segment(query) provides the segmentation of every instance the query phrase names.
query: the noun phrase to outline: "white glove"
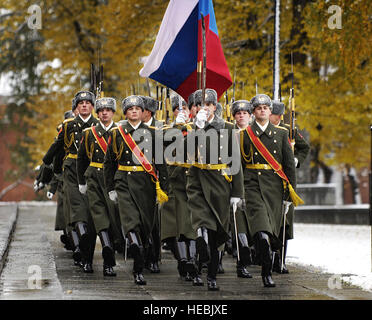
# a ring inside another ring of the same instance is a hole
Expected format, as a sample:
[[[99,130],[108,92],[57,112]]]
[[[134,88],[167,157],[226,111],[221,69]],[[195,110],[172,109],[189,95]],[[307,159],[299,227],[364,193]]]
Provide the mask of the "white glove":
[[[36,180],[35,179],[33,187],[35,192],[37,192],[42,189],[43,189],[44,185],[42,182],[39,182]]]
[[[48,191],[46,195],[49,200],[51,200],[53,198],[54,194]]]
[[[81,185],[79,183],[79,192],[82,194],[86,194],[87,188],[87,184]]]
[[[117,197],[118,199],[117,193],[114,189],[113,191],[111,191],[108,193],[109,195],[110,200],[114,201],[112,202],[117,202]]]
[[[298,164],[298,159],[295,157],[294,159],[295,165],[296,169]]]
[[[198,128],[202,129],[203,127],[204,129],[205,123],[207,120],[207,111],[203,109],[201,109],[197,114],[195,120],[195,124]]]
[[[285,208],[284,211],[285,216],[288,212],[289,208],[292,203],[293,202],[283,200],[283,204]]]
[[[230,204],[233,208],[234,205],[238,206],[239,202],[240,204],[241,199],[237,197],[231,197],[230,200]]]
[[[185,113],[181,111],[182,112],[179,112],[176,118],[175,123],[177,124],[182,123],[186,123],[186,117]]]

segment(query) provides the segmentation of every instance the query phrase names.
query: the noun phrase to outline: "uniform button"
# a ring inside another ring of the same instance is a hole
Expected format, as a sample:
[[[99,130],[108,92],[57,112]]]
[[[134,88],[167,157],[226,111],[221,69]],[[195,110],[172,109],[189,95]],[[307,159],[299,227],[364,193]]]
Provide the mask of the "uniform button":
[[[220,146],[220,149],[223,149],[223,146]]]
[[[148,139],[145,139],[146,142],[148,142]]]
[[[145,152],[148,153],[148,149],[145,149]]]
[[[276,150],[274,150],[273,153],[276,153]]]
[[[221,138],[223,138],[223,135],[220,135]]]
[[[274,131],[274,134],[276,134],[276,131]]]
[[[97,141],[94,142],[97,143]]]
[[[78,143],[78,140],[76,140],[76,143]]]
[[[274,140],[274,144],[275,143],[278,141]]]
[[[126,150],[126,154],[130,153],[128,152],[130,151]]]
[[[261,175],[261,172],[258,172],[258,175]]]
[[[127,161],[127,164],[130,164],[130,161]]]
[[[258,155],[257,151],[256,153],[255,151],[255,155]]]
[[[128,175],[132,173],[130,172],[129,170]]]
[[[222,158],[220,157],[217,159],[222,160]]]
[[[99,171],[102,169],[98,168],[98,172]]]
[[[204,147],[202,146],[204,145],[200,145],[200,148]]]
[[[98,149],[96,149],[96,152],[98,152]]]
[[[257,162],[257,164],[260,164],[260,162]]]

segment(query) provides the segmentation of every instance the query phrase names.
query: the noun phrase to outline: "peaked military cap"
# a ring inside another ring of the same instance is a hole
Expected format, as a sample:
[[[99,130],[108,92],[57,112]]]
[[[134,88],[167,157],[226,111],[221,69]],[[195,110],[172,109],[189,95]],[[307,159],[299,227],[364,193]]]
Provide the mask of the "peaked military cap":
[[[158,101],[155,99],[151,97],[147,96],[138,96],[141,97],[144,103],[144,109],[148,110],[154,114],[156,111],[158,107]]]
[[[174,95],[171,100],[172,111],[175,111],[176,108],[179,108],[179,99],[180,99],[179,95]],[[186,106],[186,103],[184,99],[182,97],[181,100],[182,106]]]
[[[122,101],[122,105],[123,113],[126,114],[126,111],[130,108],[134,106],[138,106],[139,107],[144,111],[144,102],[143,100],[140,96],[132,95],[127,97]]]
[[[279,115],[283,115],[285,112],[285,106],[283,102],[275,100],[272,100],[272,104],[273,108],[272,110],[272,114]]]
[[[205,103],[212,103],[215,105],[217,105],[217,94],[215,90],[214,89],[206,88],[205,91]],[[202,89],[200,89],[196,91],[195,90],[194,95],[195,105],[201,105],[202,99]]]
[[[253,110],[259,105],[265,105],[269,106],[272,111],[272,102],[269,96],[265,94],[259,94],[255,96],[254,96],[250,102],[251,102],[252,106],[252,110]]]
[[[108,108],[112,110],[114,112],[116,112],[116,101],[114,98],[108,97],[102,97],[104,98],[97,99],[95,105],[95,110],[97,114],[99,110],[104,108]]]
[[[190,107],[195,104],[194,93],[191,93],[188,98],[188,106]]]
[[[69,110],[64,113],[64,118],[65,120],[70,118],[74,118],[75,117],[73,111],[71,110]]]
[[[240,111],[247,111],[250,115],[252,112],[252,110],[253,108],[250,102],[246,100],[237,100],[232,104],[231,111],[234,117],[236,113]]]
[[[78,104],[78,103],[84,100],[90,101],[94,107],[95,103],[95,97],[94,93],[93,93],[89,91],[80,91],[76,93],[75,98],[74,96],[76,107]]]

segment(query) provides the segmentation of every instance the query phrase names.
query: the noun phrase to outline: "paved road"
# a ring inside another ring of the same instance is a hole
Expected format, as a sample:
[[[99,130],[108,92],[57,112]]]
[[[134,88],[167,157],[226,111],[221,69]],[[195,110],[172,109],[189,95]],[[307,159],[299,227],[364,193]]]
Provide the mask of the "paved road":
[[[99,241],[97,241],[93,274],[85,274],[77,267],[73,265],[70,251],[65,250],[59,240],[60,232],[54,231],[55,205],[50,203],[45,206],[25,204],[20,203],[18,207],[18,216],[0,279],[0,300],[34,300],[38,299],[51,300],[59,299],[68,300],[174,300],[326,300],[372,300],[372,294],[342,283],[342,289],[329,289],[328,280],[333,275],[316,273],[294,265],[289,265],[290,275],[273,275],[277,286],[273,288],[264,288],[260,276],[260,267],[254,266],[249,269],[253,276],[253,279],[241,279],[236,277],[234,260],[229,255],[225,255],[223,264],[226,273],[218,275],[219,292],[208,292],[206,287],[193,287],[191,283],[180,280],[176,270],[176,264],[170,253],[163,253],[160,275],[145,272],[147,286],[135,286],[131,274],[132,260],[125,262],[122,256],[117,255],[116,278],[104,278],[102,274],[102,260]],[[41,283],[35,280],[39,274],[41,278]],[[2,206],[0,213],[6,211]],[[205,281],[206,274],[202,276]]]

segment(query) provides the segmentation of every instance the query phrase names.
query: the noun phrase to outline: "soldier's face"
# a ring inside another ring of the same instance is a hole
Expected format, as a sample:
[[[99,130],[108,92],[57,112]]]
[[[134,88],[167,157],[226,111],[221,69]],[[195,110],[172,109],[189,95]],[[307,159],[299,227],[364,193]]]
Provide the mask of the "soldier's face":
[[[77,108],[79,113],[82,117],[87,116],[88,116],[92,113],[93,107],[92,103],[91,102],[86,100],[83,100],[78,103]]]
[[[265,105],[259,105],[254,109],[253,114],[258,121],[264,121],[269,120],[269,117],[271,113],[269,106]]]
[[[182,111],[187,117],[188,119],[190,112],[188,106],[183,105],[182,107]],[[179,108],[176,108],[173,112],[175,118],[176,118],[180,111]]]
[[[196,114],[197,114],[198,110],[197,106],[193,105],[192,104],[190,112],[192,117],[195,118]]]
[[[282,115],[271,114],[270,117],[270,122],[274,124],[275,125],[276,125],[280,122],[281,116]]]
[[[132,106],[127,110],[125,115],[128,120],[134,121],[141,120],[142,116],[142,112],[143,114],[141,107],[137,106]]]
[[[249,121],[251,117],[248,111],[237,111],[234,117],[238,126],[241,128],[244,128],[248,126]]]
[[[98,111],[98,117],[103,124],[107,124],[111,123],[114,113],[112,109],[108,108],[103,108]]]

